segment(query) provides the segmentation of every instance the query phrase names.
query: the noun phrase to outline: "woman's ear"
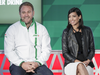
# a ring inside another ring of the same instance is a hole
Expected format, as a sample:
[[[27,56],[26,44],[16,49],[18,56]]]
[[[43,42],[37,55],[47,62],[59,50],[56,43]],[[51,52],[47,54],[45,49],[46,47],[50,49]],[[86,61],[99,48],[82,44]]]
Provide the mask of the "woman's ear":
[[[80,14],[79,19],[81,19],[81,15]]]

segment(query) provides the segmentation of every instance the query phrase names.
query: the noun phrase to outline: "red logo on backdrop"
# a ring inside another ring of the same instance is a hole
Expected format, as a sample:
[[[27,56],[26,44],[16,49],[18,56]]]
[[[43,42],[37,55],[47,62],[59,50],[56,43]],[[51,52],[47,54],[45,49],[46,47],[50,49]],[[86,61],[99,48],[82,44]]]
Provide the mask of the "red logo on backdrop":
[[[53,50],[47,62],[46,61],[46,65],[49,66],[47,67],[51,69],[54,75],[64,75],[63,69],[64,59],[62,55],[61,51],[57,51],[57,52],[54,51],[53,53]],[[8,60],[4,54],[0,54],[0,75],[11,75],[9,72],[9,68],[10,64]],[[100,54],[95,54],[95,57],[93,58],[93,62],[95,66],[94,71],[94,75],[100,75]]]

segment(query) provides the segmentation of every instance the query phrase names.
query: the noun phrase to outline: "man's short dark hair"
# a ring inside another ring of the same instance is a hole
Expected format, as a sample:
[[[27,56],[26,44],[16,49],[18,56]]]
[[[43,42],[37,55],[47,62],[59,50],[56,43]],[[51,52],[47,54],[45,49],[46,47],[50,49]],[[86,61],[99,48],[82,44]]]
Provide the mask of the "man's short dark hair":
[[[22,6],[30,6],[34,12],[34,8],[33,5],[29,2],[23,2],[19,7],[19,13],[21,10]]]

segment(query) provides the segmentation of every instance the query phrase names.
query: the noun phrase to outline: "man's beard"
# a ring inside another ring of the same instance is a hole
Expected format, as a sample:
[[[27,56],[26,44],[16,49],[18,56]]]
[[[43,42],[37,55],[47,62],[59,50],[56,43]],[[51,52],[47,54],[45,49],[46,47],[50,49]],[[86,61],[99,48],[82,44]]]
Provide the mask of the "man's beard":
[[[32,23],[32,18],[28,23],[24,23],[27,25]]]

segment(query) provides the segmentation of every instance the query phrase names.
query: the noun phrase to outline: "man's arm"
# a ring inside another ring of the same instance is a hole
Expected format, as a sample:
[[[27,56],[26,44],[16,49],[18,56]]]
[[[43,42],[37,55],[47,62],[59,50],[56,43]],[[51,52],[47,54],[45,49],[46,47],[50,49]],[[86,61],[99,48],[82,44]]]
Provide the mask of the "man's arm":
[[[5,34],[4,43],[4,54],[6,55],[10,62],[11,62],[17,66],[20,66],[21,62],[23,62],[23,61],[16,53],[15,44],[15,40],[14,42],[15,37],[14,34],[15,36],[14,31],[14,27],[12,26],[10,26],[6,32]]]

